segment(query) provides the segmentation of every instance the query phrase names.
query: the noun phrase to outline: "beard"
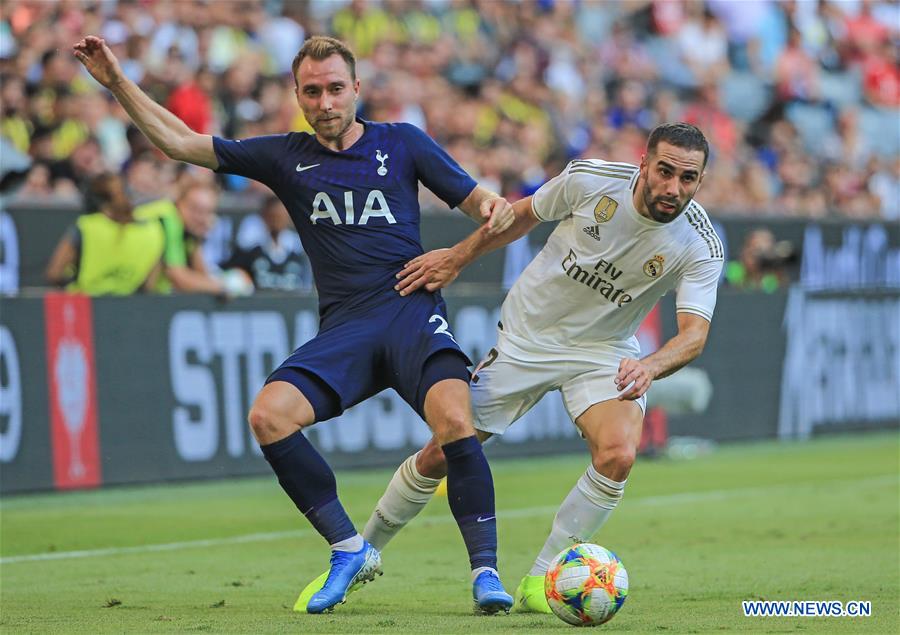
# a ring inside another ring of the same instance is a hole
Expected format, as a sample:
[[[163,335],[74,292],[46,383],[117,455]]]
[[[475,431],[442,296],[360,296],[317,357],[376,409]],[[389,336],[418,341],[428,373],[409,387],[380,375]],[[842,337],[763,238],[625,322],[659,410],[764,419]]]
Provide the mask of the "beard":
[[[328,141],[339,139],[346,133],[355,120],[355,109],[346,114],[337,113],[335,118],[324,121],[318,120],[314,126],[315,132]]]
[[[691,201],[691,197],[687,198],[681,205],[677,199],[670,199],[663,197],[651,198],[650,187],[645,187],[643,194],[644,202],[648,210],[649,215],[654,221],[662,223],[670,223],[679,217],[687,205]],[[659,204],[667,203],[673,206],[674,209],[670,212],[665,209]]]

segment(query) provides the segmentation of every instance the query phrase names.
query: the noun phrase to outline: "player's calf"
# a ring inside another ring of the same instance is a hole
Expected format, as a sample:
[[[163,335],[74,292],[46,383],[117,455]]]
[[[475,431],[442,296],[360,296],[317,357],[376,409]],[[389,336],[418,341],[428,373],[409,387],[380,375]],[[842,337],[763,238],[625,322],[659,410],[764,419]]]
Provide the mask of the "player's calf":
[[[552,558],[566,547],[578,542],[587,542],[602,527],[622,498],[626,482],[613,480],[599,473],[592,464],[587,469],[567,496],[558,510],[553,523],[550,534],[546,540],[529,573],[533,576],[544,576]]]
[[[421,474],[417,468],[420,452],[409,457],[402,463],[393,476],[386,490],[378,502],[363,531],[363,537],[381,551],[393,537],[423,509],[435,492],[440,482],[439,478],[430,478]]]
[[[419,474],[430,479],[443,479],[447,474],[447,463],[443,452],[436,438],[434,436],[415,456],[415,460],[414,467]]]

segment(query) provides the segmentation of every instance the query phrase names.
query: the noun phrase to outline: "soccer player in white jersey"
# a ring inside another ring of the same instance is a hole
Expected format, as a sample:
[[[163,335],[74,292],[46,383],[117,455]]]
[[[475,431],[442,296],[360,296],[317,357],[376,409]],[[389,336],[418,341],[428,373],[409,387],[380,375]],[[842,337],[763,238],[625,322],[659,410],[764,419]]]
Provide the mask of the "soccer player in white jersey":
[[[660,125],[651,134],[640,166],[596,160],[576,160],[532,196],[515,203],[516,221],[505,233],[492,236],[480,229],[452,248],[433,251],[412,260],[399,274],[398,291],[403,295],[420,288],[439,289],[454,281],[460,270],[479,256],[523,236],[540,222],[560,221],[545,246],[520,276],[502,305],[497,345],[475,371],[471,382],[475,427],[481,441],[503,432],[551,390],[560,390],[568,413],[588,444],[592,461],[559,508],[547,540],[516,593],[516,611],[549,612],[542,582],[551,558],[572,543],[587,541],[599,530],[621,499],[640,438],[647,391],[653,380],[669,375],[699,356],[706,341],[723,260],[723,248],[704,210],[693,199],[702,181],[709,150],[701,130],[684,123]],[[447,470],[439,445],[433,440],[399,467],[365,527],[364,537],[380,549],[426,505]],[[648,311],[668,290],[675,289],[678,333],[655,352],[642,358],[635,332]]]

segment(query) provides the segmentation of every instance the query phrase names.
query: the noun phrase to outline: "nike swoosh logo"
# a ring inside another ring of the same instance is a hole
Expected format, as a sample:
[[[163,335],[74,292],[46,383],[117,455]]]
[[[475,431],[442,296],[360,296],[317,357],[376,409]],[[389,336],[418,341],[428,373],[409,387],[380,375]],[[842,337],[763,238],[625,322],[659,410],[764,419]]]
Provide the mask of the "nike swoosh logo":
[[[298,172],[302,172],[309,169],[319,166],[321,164],[315,164],[304,166],[303,167],[301,163],[296,166],[296,171]]]
[[[488,521],[493,520],[497,517],[496,516],[482,517],[479,516],[476,520],[479,523]]]

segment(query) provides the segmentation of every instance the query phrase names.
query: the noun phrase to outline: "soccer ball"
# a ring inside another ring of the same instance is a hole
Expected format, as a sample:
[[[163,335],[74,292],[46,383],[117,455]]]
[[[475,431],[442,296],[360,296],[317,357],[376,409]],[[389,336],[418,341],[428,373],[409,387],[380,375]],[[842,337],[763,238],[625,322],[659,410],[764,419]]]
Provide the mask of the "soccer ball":
[[[553,559],[545,577],[545,595],[554,614],[567,623],[579,626],[593,626],[605,623],[612,618],[621,607],[628,595],[628,575],[622,563],[614,553],[598,545],[587,543],[580,543],[565,549]]]

